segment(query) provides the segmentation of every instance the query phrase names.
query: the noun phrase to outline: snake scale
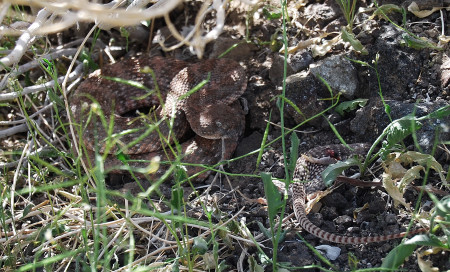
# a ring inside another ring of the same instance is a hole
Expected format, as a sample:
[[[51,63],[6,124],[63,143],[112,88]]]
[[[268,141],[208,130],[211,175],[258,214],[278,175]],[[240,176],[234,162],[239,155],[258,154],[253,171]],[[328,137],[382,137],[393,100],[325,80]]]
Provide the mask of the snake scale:
[[[306,216],[305,206],[306,194],[318,191],[325,188],[321,175],[323,171],[331,164],[348,157],[352,155],[362,155],[367,153],[369,145],[365,144],[353,144],[349,145],[350,149],[340,144],[335,145],[329,145],[316,147],[310,150],[305,154],[298,158],[294,172],[293,179],[294,182],[289,187],[292,197],[294,212],[298,222],[306,231],[321,239],[332,242],[342,244],[361,244],[385,241],[403,237],[408,234],[414,234],[426,231],[426,229],[419,229],[414,231],[378,236],[357,237],[351,236],[343,236],[330,233],[323,230],[313,224]]]
[[[81,127],[81,141],[86,147],[88,156],[93,162],[96,146],[100,154],[108,153],[105,163],[105,169],[113,169],[122,164],[115,155],[119,150],[135,162],[129,162],[129,166],[145,168],[151,159],[157,156],[170,162],[179,156],[184,163],[214,165],[222,159],[230,159],[245,128],[245,114],[238,99],[246,89],[247,79],[245,71],[237,62],[227,59],[208,59],[194,64],[172,58],[140,56],[124,59],[116,63],[105,66],[91,74],[77,89],[71,99],[71,110],[76,121]],[[188,175],[192,175],[205,168],[199,166],[186,166]],[[181,143],[181,151],[176,155],[170,147],[175,141]],[[90,108],[101,109],[102,113],[97,116],[89,111]],[[162,176],[166,170],[161,166],[157,175]],[[203,180],[207,175],[196,176],[196,180]],[[98,107],[88,107],[96,102]],[[114,144],[106,145],[108,139]],[[110,124],[114,124],[112,130],[109,129]],[[139,161],[144,159],[147,163]]]

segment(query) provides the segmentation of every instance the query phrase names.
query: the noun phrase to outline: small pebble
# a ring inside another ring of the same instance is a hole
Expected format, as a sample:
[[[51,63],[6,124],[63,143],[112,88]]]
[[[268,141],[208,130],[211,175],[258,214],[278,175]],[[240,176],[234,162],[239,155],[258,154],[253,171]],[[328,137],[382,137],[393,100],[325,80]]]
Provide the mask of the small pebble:
[[[384,217],[386,218],[384,219],[387,224],[395,224],[397,223],[397,219],[395,215],[393,214],[388,214]]]

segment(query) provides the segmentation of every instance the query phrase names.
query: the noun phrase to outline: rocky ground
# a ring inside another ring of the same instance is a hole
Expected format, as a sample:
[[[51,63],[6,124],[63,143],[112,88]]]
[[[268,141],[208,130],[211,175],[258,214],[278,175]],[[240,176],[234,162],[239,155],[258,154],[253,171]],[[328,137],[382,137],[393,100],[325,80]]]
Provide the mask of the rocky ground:
[[[385,111],[381,96],[390,108],[390,115],[393,121],[413,112],[416,116],[423,116],[450,104],[450,45],[441,42],[438,48],[412,48],[404,45],[404,31],[393,24],[402,25],[402,13],[388,13],[391,23],[380,16],[372,16],[375,10],[371,0],[359,1],[353,31],[368,53],[355,52],[348,43],[332,42],[347,23],[340,8],[334,0],[316,1],[293,1],[288,3],[287,10],[290,20],[286,27],[288,49],[287,60],[286,97],[301,110],[302,114],[286,103],[284,121],[285,128],[296,128],[296,134],[300,140],[299,153],[321,145],[341,143],[329,123],[334,126],[340,136],[348,143],[373,143],[391,121]],[[227,17],[225,32],[205,49],[204,58],[215,58],[234,44],[239,44],[225,56],[238,61],[247,69],[248,87],[243,96],[248,102],[245,132],[233,157],[242,157],[225,166],[226,171],[238,175],[229,177],[229,183],[223,176],[210,192],[221,213],[231,216],[243,208],[236,220],[244,223],[255,236],[261,232],[258,223],[268,227],[267,207],[264,202],[264,187],[258,173],[267,172],[279,180],[286,176],[281,139],[264,148],[261,163],[257,165],[258,154],[248,155],[259,148],[266,132],[268,143],[281,135],[281,116],[276,100],[282,93],[285,56],[282,50],[282,23],[279,17],[279,2],[267,1],[252,9],[233,1]],[[404,231],[411,219],[411,212],[393,205],[393,199],[381,188],[360,188],[344,184],[322,198],[309,214],[310,220],[326,231],[347,235],[362,236]],[[294,219],[289,219],[282,228],[289,230],[279,246],[278,261],[296,267],[320,264],[327,267],[299,238],[298,233],[313,246],[328,244],[296,227]],[[353,246],[336,244],[342,251],[332,263],[339,272],[358,268],[371,268],[380,266],[383,259],[400,242],[396,240],[377,244]],[[437,46],[441,35],[449,37],[450,11],[443,9],[421,19],[407,11],[405,28],[417,36],[426,38]],[[450,141],[449,118],[425,120],[423,126],[415,135],[416,147],[413,137],[409,137],[403,142],[408,150],[420,148],[423,153],[431,153],[435,141]],[[138,28],[129,30],[131,35],[126,40],[113,30],[99,34],[99,40],[104,42],[113,37],[118,45],[128,45],[129,49],[123,58],[146,50],[146,38]],[[189,2],[184,8],[173,11],[171,17],[178,28],[194,19],[186,14],[195,14],[199,7],[197,2]],[[150,54],[171,56],[194,62],[197,58],[184,47],[165,53],[155,43]],[[341,113],[333,109],[327,110],[340,90],[339,103],[360,99],[362,103]],[[234,270],[243,251],[236,242],[233,250],[225,251],[223,259]],[[447,252],[429,257],[435,267],[439,267],[442,271],[450,269],[449,254]],[[49,37],[50,41],[65,40],[85,35],[83,27]],[[154,27],[157,38],[166,37],[166,44],[172,43],[167,27],[162,20],[157,20]],[[449,150],[437,147],[434,155],[447,171],[449,166]],[[418,1],[421,9],[430,9],[434,6],[447,5],[446,1]],[[428,180],[433,187],[443,189],[443,195],[448,194],[448,189],[441,188],[439,176],[432,172]],[[414,206],[419,194],[415,189],[408,189],[403,197]],[[410,257],[402,268],[409,271],[419,271],[416,257]],[[392,4],[407,8],[413,1],[380,0],[377,5]],[[266,255],[272,256],[273,243],[268,238],[263,244]],[[109,176],[109,186],[122,186],[123,179]],[[430,200],[425,194],[420,203],[423,210],[430,211]],[[161,192],[170,199],[171,184],[161,184]],[[379,180],[382,170],[379,166],[367,180]],[[251,246],[245,254],[257,257],[257,249]],[[327,81],[333,91],[332,95],[317,75]],[[202,184],[195,184],[200,188],[214,179],[212,175]],[[324,111],[326,112],[300,126],[297,125]],[[367,207],[355,215],[354,210],[366,205]],[[417,179],[414,185],[421,185],[422,179]],[[206,216],[199,214],[198,218],[204,220]],[[290,147],[289,134],[285,139]],[[316,37],[326,37],[317,42]],[[322,45],[327,42],[331,44],[327,47]],[[288,207],[287,215],[293,210]],[[265,271],[271,271],[268,265]]]
[[[393,121],[413,112],[420,117],[449,104],[449,46],[444,44],[443,50],[427,49],[419,50],[402,45],[403,31],[389,22],[378,17],[371,19],[374,10],[359,13],[356,17],[354,33],[368,51],[366,55],[355,52],[348,44],[338,43],[332,46],[326,54],[315,56],[311,47],[301,47],[303,41],[316,37],[323,33],[337,33],[346,22],[338,5],[331,1],[309,1],[304,7],[296,9],[293,4],[287,10],[293,19],[287,27],[288,48],[300,47],[288,54],[287,61],[286,97],[299,107],[303,115],[298,114],[292,106],[286,106],[285,127],[291,128],[331,106],[330,94],[315,74],[320,74],[330,85],[334,91],[342,90],[341,102],[365,98],[366,103],[340,115],[333,109],[297,128],[300,141],[299,151],[303,152],[313,147],[340,142],[326,120],[334,125],[340,135],[349,143],[367,142],[372,144],[390,122],[380,98],[380,87],[383,98],[390,107]],[[246,68],[249,79],[247,90],[244,95],[249,105],[246,132],[235,153],[235,157],[239,157],[259,148],[268,122],[270,122],[268,139],[272,140],[281,135],[279,110],[275,100],[282,92],[284,55],[277,50],[281,45],[281,21],[265,17],[262,12],[269,4],[250,14],[249,43],[241,43],[226,56],[241,62]],[[321,200],[322,207],[310,213],[310,219],[317,225],[330,232],[348,235],[373,235],[405,230],[410,218],[404,210],[395,208],[389,195],[381,189],[364,189],[343,185]],[[259,177],[230,177],[231,183],[224,182],[221,190],[215,193],[223,197],[219,203],[221,211],[232,214],[245,206],[242,216],[252,232],[259,233],[258,221],[268,228],[267,212],[264,206],[254,201],[264,196],[264,187]],[[392,241],[371,245],[350,246],[336,245],[343,251],[333,264],[341,270],[349,270],[349,259],[354,258],[357,268],[368,268],[380,266],[383,259],[400,241]],[[266,148],[260,165],[256,168],[257,154],[244,157],[225,168],[228,172],[239,174],[252,174],[259,171],[270,172],[273,177],[281,179],[285,177],[281,140]],[[296,267],[320,263],[318,259],[297,236],[298,230],[291,222],[286,225],[293,228],[280,245],[279,260]],[[229,16],[227,33],[206,48],[205,58],[217,56],[235,43],[243,40],[246,33],[242,10],[238,7]],[[441,20],[448,21],[448,11],[443,11],[443,18],[438,11],[422,19],[407,12],[406,27],[415,34],[437,43],[442,31]],[[442,141],[450,138],[448,130],[438,128],[450,121],[446,119],[427,121],[417,135],[417,143],[426,154],[430,152],[437,133]],[[433,258],[434,265],[444,270],[449,268],[448,253]],[[434,156],[448,168],[448,152],[439,148]],[[326,244],[308,233],[300,232],[308,242],[315,246]],[[410,258],[403,268],[409,271],[419,271],[416,259]],[[404,195],[410,203],[415,203],[419,194],[411,189]],[[237,249],[226,259],[229,264],[237,263],[241,252]],[[378,4],[395,4],[405,7],[411,2],[397,1],[383,1]],[[353,210],[366,204],[370,207],[353,218]],[[390,18],[397,24],[401,24],[402,14],[391,13]],[[408,149],[415,149],[412,137],[404,141]],[[230,189],[239,190],[244,196],[223,193]],[[266,241],[266,254],[271,255],[272,242]],[[362,1],[359,5],[361,9],[369,8],[371,2]],[[380,82],[379,86],[373,62],[376,58]],[[429,181],[439,187],[437,177],[433,174]],[[368,63],[370,67],[353,62],[348,59],[357,60]],[[184,56],[185,51],[180,50],[169,55]],[[338,34],[332,34],[326,39],[330,40]],[[426,196],[421,204],[430,202]]]
[[[390,122],[380,98],[380,92],[375,70],[348,60],[353,59],[374,65],[373,61],[378,57],[378,69],[381,91],[385,101],[391,108],[391,116],[394,120],[414,112],[418,116],[423,116],[443,106],[449,105],[449,46],[445,45],[442,50],[425,49],[419,50],[400,45],[404,32],[387,21],[379,18],[370,19],[372,12],[357,14],[355,34],[368,51],[367,55],[356,53],[342,43],[336,44],[325,56],[314,56],[309,47],[288,54],[287,61],[286,97],[296,104],[302,112],[303,117],[288,105],[286,111],[285,127],[291,128],[322,111],[331,105],[329,92],[314,74],[319,73],[329,83],[333,90],[344,90],[340,101],[348,101],[356,99],[367,99],[365,106],[355,108],[342,115],[333,110],[327,111],[324,117],[318,117],[297,128],[301,153],[315,146],[340,143],[325,118],[333,124],[341,136],[349,143],[368,142],[372,144]],[[324,230],[347,235],[367,235],[401,231],[409,222],[404,211],[393,207],[391,198],[381,189],[363,189],[345,185],[323,198],[321,202],[322,208],[316,212],[310,213],[310,219]],[[275,99],[282,91],[283,68],[284,56],[267,46],[256,46],[251,43],[241,45],[228,56],[245,63],[249,77],[249,86],[244,96],[249,102],[246,136],[242,140],[236,151],[236,157],[243,155],[259,147],[271,113],[268,140],[280,137],[280,116]],[[292,47],[323,32],[336,32],[346,23],[335,1],[310,1],[306,6],[296,10],[291,10],[289,14],[297,20],[287,28],[288,46]],[[341,255],[332,263],[342,270],[349,270],[349,259],[352,255],[358,262],[357,268],[367,268],[380,266],[382,260],[400,241],[393,241],[371,245],[349,246],[338,245],[342,250]],[[261,164],[255,169],[256,155],[249,156],[232,164],[227,170],[231,172],[252,174],[256,170],[272,173],[273,177],[282,179],[285,175],[281,144],[279,140],[265,150]],[[279,261],[298,266],[317,264],[318,259],[297,236],[297,231],[290,231],[280,246]],[[438,12],[421,20],[408,12],[406,19],[407,27],[415,34],[436,42],[441,32],[441,16]],[[246,199],[229,197],[223,203],[234,203],[226,208],[236,211],[242,206],[249,206],[244,215],[249,229],[258,231],[257,221],[267,226],[267,214],[262,205],[249,203]],[[417,135],[417,142],[426,154],[430,152],[437,132],[441,140],[449,140],[449,131],[436,129],[450,120],[446,119],[427,121]],[[237,177],[230,180],[233,188],[238,188],[248,199],[257,199],[265,194],[260,178]],[[251,39],[270,40],[272,34],[281,28],[280,20],[268,20],[262,16],[254,20],[250,32]],[[435,266],[444,270],[449,268],[448,253],[433,259]],[[449,153],[438,149],[435,156],[444,165],[448,165]],[[304,238],[314,246],[326,244],[308,233],[301,232]],[[221,47],[232,43],[231,38],[223,37],[223,41],[212,46],[212,54]],[[409,271],[419,271],[416,260],[410,259],[403,268]],[[352,218],[354,209],[367,203],[370,207],[357,215],[357,219]],[[412,190],[406,193],[408,201],[415,203],[418,193]],[[407,6],[407,1],[382,1],[379,5],[392,3]],[[391,14],[392,21],[401,25],[401,14]],[[409,149],[414,149],[412,139],[408,138],[405,142]],[[436,177],[429,179],[432,184],[439,184]],[[361,7],[366,7],[371,3],[362,0]],[[230,257],[231,264],[237,261],[237,257]],[[421,203],[426,203],[430,199],[424,198]],[[444,12],[444,18],[448,17],[448,12]],[[265,245],[271,248],[269,240]],[[234,20],[239,17],[229,16]],[[236,20],[233,24],[240,25]]]

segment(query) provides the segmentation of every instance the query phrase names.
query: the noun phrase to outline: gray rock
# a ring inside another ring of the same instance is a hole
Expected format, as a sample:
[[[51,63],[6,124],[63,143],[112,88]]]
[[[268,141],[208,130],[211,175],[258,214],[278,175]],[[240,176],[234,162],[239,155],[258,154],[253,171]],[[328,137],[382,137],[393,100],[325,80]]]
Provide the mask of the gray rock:
[[[390,213],[386,215],[384,221],[388,224],[396,224],[397,222],[397,220],[396,215]]]
[[[293,118],[296,123],[300,123],[324,110],[326,106],[324,100],[319,100],[321,91],[322,89],[322,94],[326,92],[322,83],[317,80],[314,76],[307,72],[302,72],[289,76],[286,80],[286,97],[298,107],[301,112],[296,111],[290,104],[286,103],[286,112]],[[321,124],[321,118],[316,118],[310,121],[310,123],[317,126]]]
[[[308,218],[313,224],[317,226],[321,226],[323,224],[324,220],[322,214],[318,213],[309,213],[307,217],[308,217]]]
[[[349,206],[349,204],[347,200],[342,194],[336,192],[331,194],[330,194],[323,198],[322,202],[323,202],[325,206],[333,206],[337,208],[335,209],[343,209]]]
[[[133,26],[125,27],[128,32],[128,40],[130,43],[135,42],[137,42],[141,44],[147,44],[149,37],[149,30],[141,25],[137,25]]]
[[[307,26],[318,26],[322,29],[330,22],[337,18],[340,12],[339,7],[333,3],[333,6],[328,3],[315,3],[307,6],[304,13],[306,16],[303,18]]]
[[[248,43],[238,43],[237,39],[219,37],[215,42],[211,53],[210,58],[216,58],[228,50],[237,43],[236,47],[229,51],[224,57],[230,59],[238,61],[246,60],[253,56],[253,51],[256,51],[256,46],[252,44]]]
[[[379,101],[373,101],[363,108],[358,110],[355,117],[350,123],[350,129],[360,141],[374,141],[391,122],[385,113],[383,104]],[[450,140],[450,132],[445,130],[445,126],[450,124],[450,119],[448,116],[442,119],[422,120],[422,128],[416,131],[416,137],[419,145],[425,153],[430,153],[435,139],[435,134],[439,133],[438,139],[441,141],[446,141]],[[400,101],[385,101],[390,106],[392,119],[395,120],[415,112],[415,116],[420,117],[428,114],[444,106],[450,105],[449,102],[441,100],[427,103],[417,103],[417,104]],[[436,149],[438,153],[442,151]]]
[[[335,219],[335,223],[339,226],[350,226],[352,222],[352,218],[350,216],[346,215],[341,215],[343,216],[340,216]]]
[[[382,30],[381,33],[378,38],[377,41],[384,41],[385,45],[390,46],[396,46],[400,44],[401,38],[401,31],[400,31],[392,25],[385,25],[387,26],[382,26]]]
[[[336,218],[338,215],[338,214],[335,207],[331,206],[331,207],[326,206],[322,208],[321,213],[323,215],[324,219],[328,220]]]
[[[294,72],[296,73],[306,69],[313,62],[313,58],[311,53],[309,51],[303,50],[304,51],[300,51],[295,54],[291,55],[289,55],[288,59],[288,63],[291,67]]]
[[[272,82],[277,86],[281,86],[282,82],[283,82],[284,70],[284,63],[285,59],[283,55],[278,54],[274,54],[272,58],[272,64],[269,70],[269,77]],[[287,76],[292,75],[294,72],[290,65],[287,65]]]
[[[386,99],[401,100],[406,98],[409,90],[415,85],[408,85],[416,81],[419,77],[424,60],[421,54],[415,54],[414,49],[400,46],[402,31],[391,25],[387,25],[380,28],[374,28],[370,34],[376,41],[366,45],[367,50],[369,51],[369,55],[363,55],[352,57],[369,64],[375,66],[373,62],[378,56],[377,68],[381,82],[381,91]],[[365,86],[359,88],[357,97],[377,97],[380,91],[378,82],[375,70],[370,67],[354,64],[357,70],[359,82],[359,86]]]
[[[261,147],[261,142],[263,138],[262,134],[256,131],[255,130],[252,134],[242,139],[236,149],[235,154],[236,157],[239,157],[257,149]]]
[[[369,212],[373,214],[375,214],[383,212],[385,210],[386,204],[384,200],[380,198],[374,198],[369,204]]]
[[[333,90],[337,92],[341,91],[346,98],[351,99],[354,97],[358,87],[358,79],[357,72],[355,68],[351,62],[343,57],[344,56],[332,56],[311,65],[310,64],[310,69],[311,73],[317,77],[320,76],[327,81],[330,86]]]

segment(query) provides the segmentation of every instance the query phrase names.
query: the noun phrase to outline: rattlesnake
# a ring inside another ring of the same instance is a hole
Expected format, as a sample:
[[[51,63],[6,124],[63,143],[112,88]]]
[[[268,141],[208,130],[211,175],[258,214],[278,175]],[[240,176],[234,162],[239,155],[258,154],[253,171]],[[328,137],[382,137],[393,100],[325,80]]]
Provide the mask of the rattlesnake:
[[[82,131],[82,140],[86,147],[89,156],[92,160],[97,142],[99,153],[107,152],[112,153],[119,151],[115,145],[108,151],[105,142],[109,135],[121,135],[117,142],[121,152],[127,154],[131,160],[149,160],[157,155],[170,160],[175,157],[164,149],[175,141],[184,141],[181,145],[182,160],[186,163],[205,164],[213,165],[223,159],[230,158],[244,129],[244,113],[239,103],[238,99],[246,89],[246,75],[242,67],[234,61],[225,59],[207,60],[192,64],[179,60],[169,58],[140,56],[135,58],[125,59],[117,63],[106,66],[95,72],[77,88],[71,102],[71,109]],[[340,144],[314,148],[298,159],[290,190],[292,194],[294,211],[298,221],[303,228],[312,234],[324,240],[345,244],[356,244],[383,241],[403,237],[406,233],[369,237],[352,237],[335,235],[324,231],[312,224],[306,216],[305,207],[306,192],[313,192],[323,189],[324,185],[321,179],[321,173],[328,165],[349,154],[349,150]],[[114,117],[112,130],[109,134],[99,118],[87,117],[88,106],[96,100],[108,125]],[[107,77],[118,78],[140,83],[152,91],[145,90],[122,83]],[[129,116],[134,110],[154,108],[146,118]],[[110,168],[121,164],[116,156],[108,155],[104,167]],[[351,145],[352,153],[361,154],[368,150],[366,144]],[[191,95],[186,94],[205,79],[209,82]],[[191,175],[202,169],[198,167],[187,167],[188,174]],[[194,131],[194,136],[186,141],[189,128]],[[150,72],[145,72],[147,66],[154,71],[154,79]],[[144,168],[147,164],[135,163],[131,165]],[[151,125],[148,119],[154,119],[158,126]],[[140,141],[136,141],[143,133],[145,137]],[[153,129],[160,133],[146,133]],[[202,175],[197,178],[202,179],[207,175]],[[168,120],[174,121],[169,126]]]
[[[298,158],[294,172],[293,178],[293,182],[289,187],[292,197],[294,212],[298,222],[304,229],[315,236],[327,241],[342,244],[360,244],[384,241],[404,237],[407,233],[400,233],[387,235],[366,237],[357,237],[336,235],[325,231],[314,225],[306,216],[305,205],[306,193],[311,193],[325,188],[321,175],[325,168],[332,164],[353,154],[366,154],[369,147],[367,144],[353,144],[349,145],[351,150],[343,145],[337,144],[338,145],[319,146],[310,150],[305,154]],[[426,229],[419,229],[410,232],[407,234],[413,234],[426,231]]]
[[[81,139],[86,147],[88,155],[92,160],[97,145],[99,153],[113,154],[121,151],[133,160],[149,160],[157,155],[168,160],[173,160],[175,156],[168,147],[176,141],[181,143],[181,156],[183,163],[213,165],[221,160],[230,158],[245,127],[244,112],[238,99],[246,89],[247,79],[244,69],[235,61],[227,59],[211,59],[192,64],[171,58],[139,56],[122,60],[94,72],[77,88],[71,100],[71,110],[76,121],[80,124],[82,133]],[[111,122],[115,125],[109,133],[99,116],[88,116],[90,103],[97,102],[102,111],[107,128]],[[114,155],[109,155],[105,161],[105,169],[122,165]],[[109,135],[116,135],[116,143],[107,151],[106,139],[112,139]],[[202,169],[199,167],[187,167],[188,174],[191,175]],[[205,80],[208,82],[195,92],[190,93],[196,86]],[[135,167],[145,167],[148,163],[131,163]],[[137,109],[149,114],[136,116]],[[137,84],[144,85],[148,89],[136,88]],[[132,81],[133,86],[120,80]],[[205,178],[205,174],[196,179]]]

